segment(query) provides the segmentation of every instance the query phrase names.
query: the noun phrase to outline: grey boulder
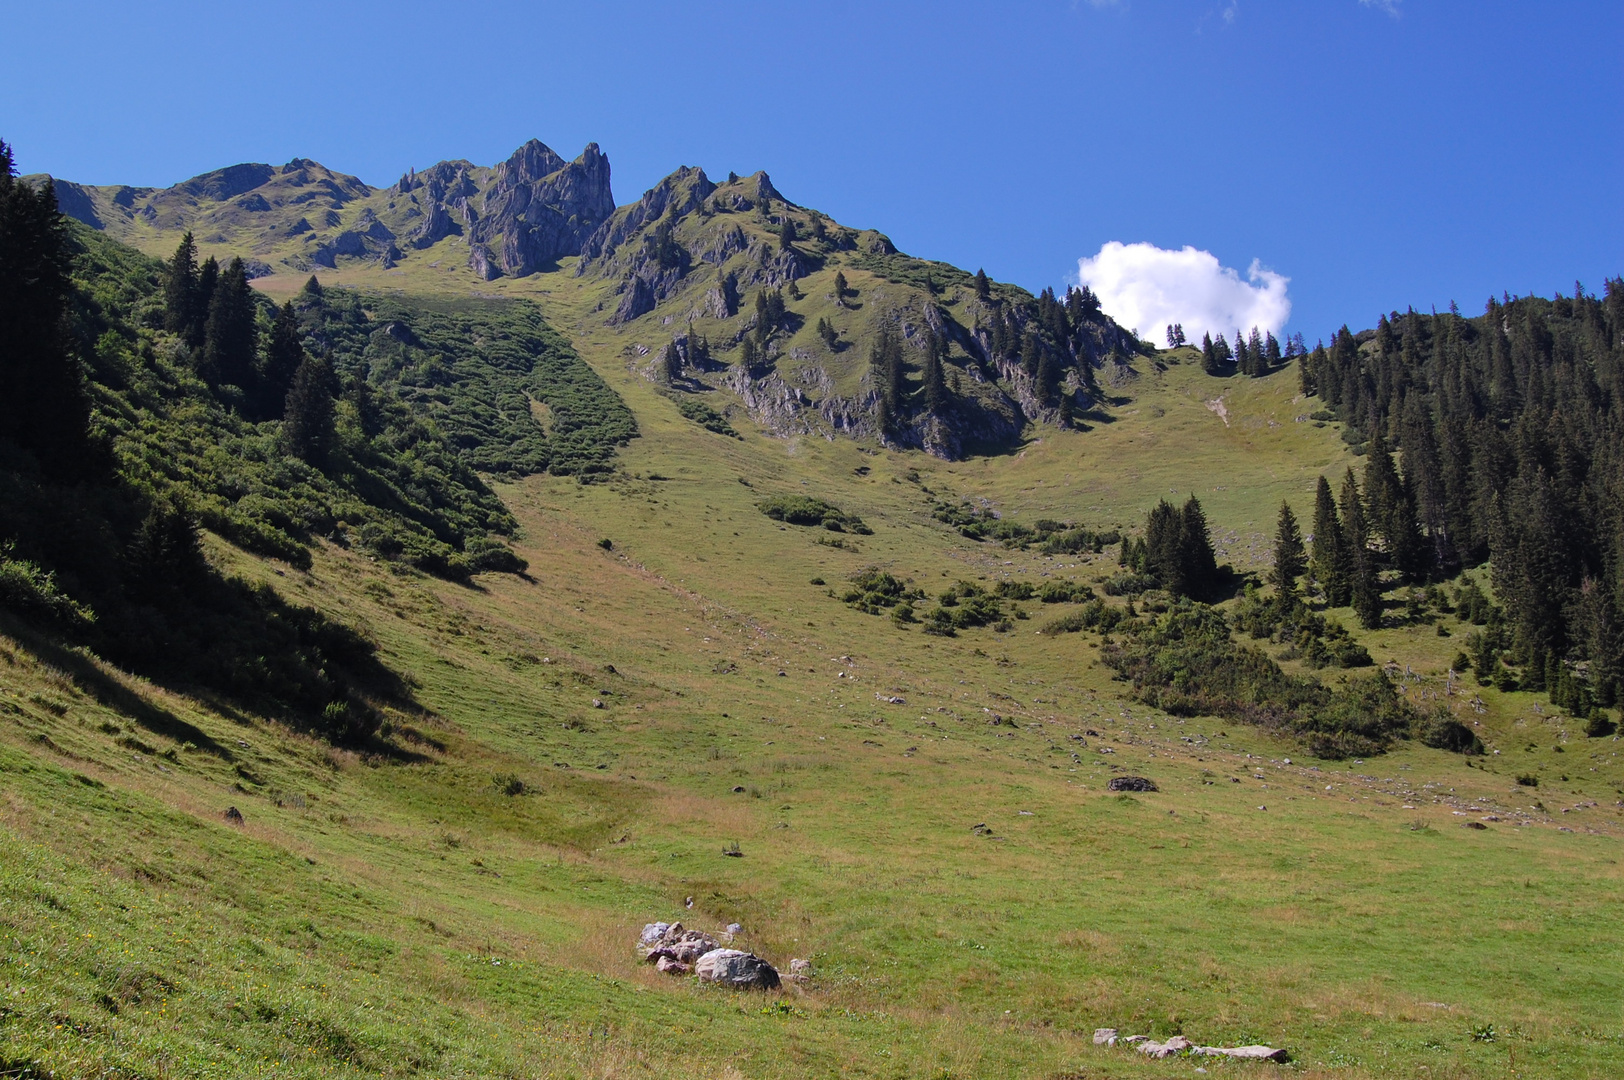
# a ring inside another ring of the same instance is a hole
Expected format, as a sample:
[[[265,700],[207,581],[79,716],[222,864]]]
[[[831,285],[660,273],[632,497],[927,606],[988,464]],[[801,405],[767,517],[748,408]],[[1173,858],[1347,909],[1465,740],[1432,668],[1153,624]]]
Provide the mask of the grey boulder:
[[[780,987],[780,977],[771,964],[752,954],[736,949],[716,948],[702,955],[694,966],[695,973],[700,980],[742,989],[774,989]]]

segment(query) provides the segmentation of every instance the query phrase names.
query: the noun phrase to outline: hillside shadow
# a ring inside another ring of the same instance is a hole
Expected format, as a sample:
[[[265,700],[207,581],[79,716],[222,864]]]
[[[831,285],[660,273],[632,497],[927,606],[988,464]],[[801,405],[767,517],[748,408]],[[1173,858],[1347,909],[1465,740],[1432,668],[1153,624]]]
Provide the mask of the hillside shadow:
[[[151,702],[98,667],[92,659],[81,652],[67,647],[18,622],[10,616],[0,614],[0,630],[21,642],[40,661],[64,673],[78,689],[103,706],[114,710],[133,721],[147,731],[179,743],[189,742],[201,750],[230,763],[235,758],[229,750],[200,729],[166,709]]]

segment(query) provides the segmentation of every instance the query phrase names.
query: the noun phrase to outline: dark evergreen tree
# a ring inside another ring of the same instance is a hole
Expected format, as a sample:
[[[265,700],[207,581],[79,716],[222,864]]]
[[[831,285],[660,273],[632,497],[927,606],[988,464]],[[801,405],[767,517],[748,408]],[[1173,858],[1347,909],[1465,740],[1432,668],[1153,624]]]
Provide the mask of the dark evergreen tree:
[[[1211,595],[1218,582],[1217,568],[1204,513],[1197,499],[1192,495],[1181,511],[1164,499],[1148,514],[1144,541],[1143,570],[1156,578],[1163,588],[1176,595],[1202,599]]]
[[[1390,564],[1408,578],[1425,573],[1427,561],[1423,542],[1417,527],[1413,496],[1402,481],[1379,431],[1372,440],[1368,453],[1365,480],[1366,521],[1371,531],[1381,537]]]
[[[850,290],[846,279],[842,271],[837,270],[833,284],[833,289],[834,297],[838,303],[843,304],[844,299]]]
[[[298,318],[292,302],[288,300],[278,311],[267,338],[264,361],[256,384],[259,420],[281,419],[286,397],[295,376],[306,355],[300,338]]]
[[[1341,512],[1348,557],[1348,577],[1350,602],[1362,626],[1371,629],[1380,627],[1384,615],[1378,569],[1369,545],[1369,536],[1363,499],[1351,467],[1345,475],[1341,495]]]
[[[925,364],[923,375],[923,389],[927,411],[934,415],[940,415],[947,403],[947,395],[944,378],[944,359],[947,353],[946,342],[934,331],[927,331]]]
[[[975,276],[974,284],[975,294],[980,301],[985,302],[990,299],[990,282],[983,269],[978,269]]]
[[[1211,597],[1219,582],[1217,565],[1203,508],[1195,496],[1191,495],[1184,505],[1181,514],[1183,525],[1182,545],[1185,576],[1190,588],[1190,595],[1197,598]]]
[[[1263,351],[1263,361],[1261,374],[1267,374],[1277,369],[1282,363],[1285,358],[1282,353],[1281,344],[1271,332],[1266,335]]]
[[[189,230],[184,235],[168,265],[165,287],[165,329],[185,340],[191,340],[206,314],[207,297],[202,298],[204,310],[199,310],[197,251],[193,236]]]
[[[1204,370],[1209,375],[1220,375],[1220,359],[1210,332],[1204,334],[1201,350]]]
[[[1351,602],[1350,559],[1343,527],[1329,483],[1322,473],[1318,480],[1310,564],[1310,571],[1332,607],[1346,606]]]
[[[1296,579],[1304,573],[1307,567],[1304,544],[1297,521],[1289,505],[1283,500],[1278,518],[1275,545],[1275,562],[1270,578],[1281,598],[1295,595]]]
[[[779,231],[779,245],[782,250],[790,249],[798,238],[797,228],[794,219],[785,213]]]
[[[53,184],[48,181],[37,189],[16,179],[12,149],[0,140],[0,437],[32,453],[49,475],[64,479],[78,477],[93,468],[88,432],[89,407],[78,360],[70,350],[65,319],[72,288],[68,278],[64,220],[59,213]]]
[[[196,354],[205,347],[207,319],[213,297],[217,289],[220,276],[219,263],[211,255],[200,265],[193,302],[193,317],[186,330],[186,343]],[[194,357],[199,363],[201,357]]]
[[[1021,365],[1026,374],[1035,379],[1038,375],[1043,353],[1042,343],[1035,332],[1029,331],[1024,336],[1021,349]]]
[[[904,366],[902,342],[895,328],[889,325],[881,327],[871,346],[870,369],[878,392],[882,427],[887,432],[894,431],[899,418],[904,394]]]
[[[739,365],[747,375],[754,375],[756,369],[760,363],[762,356],[754,337],[746,335],[740,340],[740,358]]]
[[[282,435],[285,448],[289,453],[318,468],[327,467],[335,437],[334,404],[331,386],[334,377],[326,361],[318,357],[307,357],[296,373],[285,402]]]
[[[234,258],[219,279],[209,303],[200,371],[212,384],[235,386],[246,392],[253,392],[257,345],[254,300],[241,258]]]
[[[727,317],[731,318],[737,315],[740,307],[741,296],[736,275],[731,270],[720,274],[720,282],[719,286],[723,307]]]
[[[820,317],[816,327],[816,331],[819,337],[830,351],[835,351],[838,343],[838,330],[825,318]]]
[[[673,382],[681,378],[683,370],[683,361],[675,340],[670,340],[662,351],[659,361],[659,371],[663,379],[668,382]]]

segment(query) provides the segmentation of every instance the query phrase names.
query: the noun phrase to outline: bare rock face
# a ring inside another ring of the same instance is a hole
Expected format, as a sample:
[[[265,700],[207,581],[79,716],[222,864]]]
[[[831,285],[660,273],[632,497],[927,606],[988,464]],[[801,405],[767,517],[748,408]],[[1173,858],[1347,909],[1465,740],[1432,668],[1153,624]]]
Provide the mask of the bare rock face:
[[[738,949],[717,948],[702,955],[694,966],[694,972],[701,981],[712,982],[740,989],[776,989],[781,985],[777,970],[767,961]]]
[[[545,269],[560,258],[581,253],[583,243],[614,211],[609,162],[595,143],[589,144],[575,161],[567,163],[541,142],[532,139],[496,168],[494,178],[484,193],[482,218],[473,228],[474,238],[498,253],[502,272],[517,277]]]
[[[1145,777],[1124,775],[1111,778],[1107,785],[1108,790],[1122,792],[1155,792],[1159,790],[1156,784],[1151,780]]]
[[[610,323],[616,325],[630,321],[654,309],[656,302],[654,292],[648,281],[641,277],[634,276],[627,285],[620,304],[611,318]]]
[[[593,263],[611,256],[631,237],[646,226],[656,222],[669,213],[676,218],[695,212],[716,187],[699,168],[684,166],[663,179],[636,203],[617,211],[611,206],[602,223],[580,246],[581,263],[577,268],[577,274],[584,274]]]

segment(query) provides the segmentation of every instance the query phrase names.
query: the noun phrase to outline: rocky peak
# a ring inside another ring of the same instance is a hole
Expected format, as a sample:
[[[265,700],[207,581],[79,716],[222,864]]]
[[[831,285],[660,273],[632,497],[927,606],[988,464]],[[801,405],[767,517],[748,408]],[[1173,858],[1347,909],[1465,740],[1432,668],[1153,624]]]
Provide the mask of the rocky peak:
[[[504,182],[516,185],[533,183],[565,167],[566,163],[556,152],[538,140],[531,139],[513,153],[508,160],[497,166],[498,183]],[[595,144],[590,148],[596,150]]]
[[[518,277],[541,270],[560,258],[581,253],[583,243],[614,210],[609,161],[595,143],[588,145],[574,162],[567,162],[540,141],[530,140],[497,168],[482,200],[483,217],[472,225],[470,265],[487,280],[498,272]]]
[[[582,273],[586,265],[611,253],[639,231],[669,214],[679,218],[697,210],[716,188],[701,168],[683,166],[663,179],[644,194],[638,202],[617,210],[586,240],[581,249],[582,263],[576,273]]]
[[[763,170],[758,172],[752,177],[756,200],[765,200],[772,199],[781,202],[788,202],[773,185],[767,172]]]

